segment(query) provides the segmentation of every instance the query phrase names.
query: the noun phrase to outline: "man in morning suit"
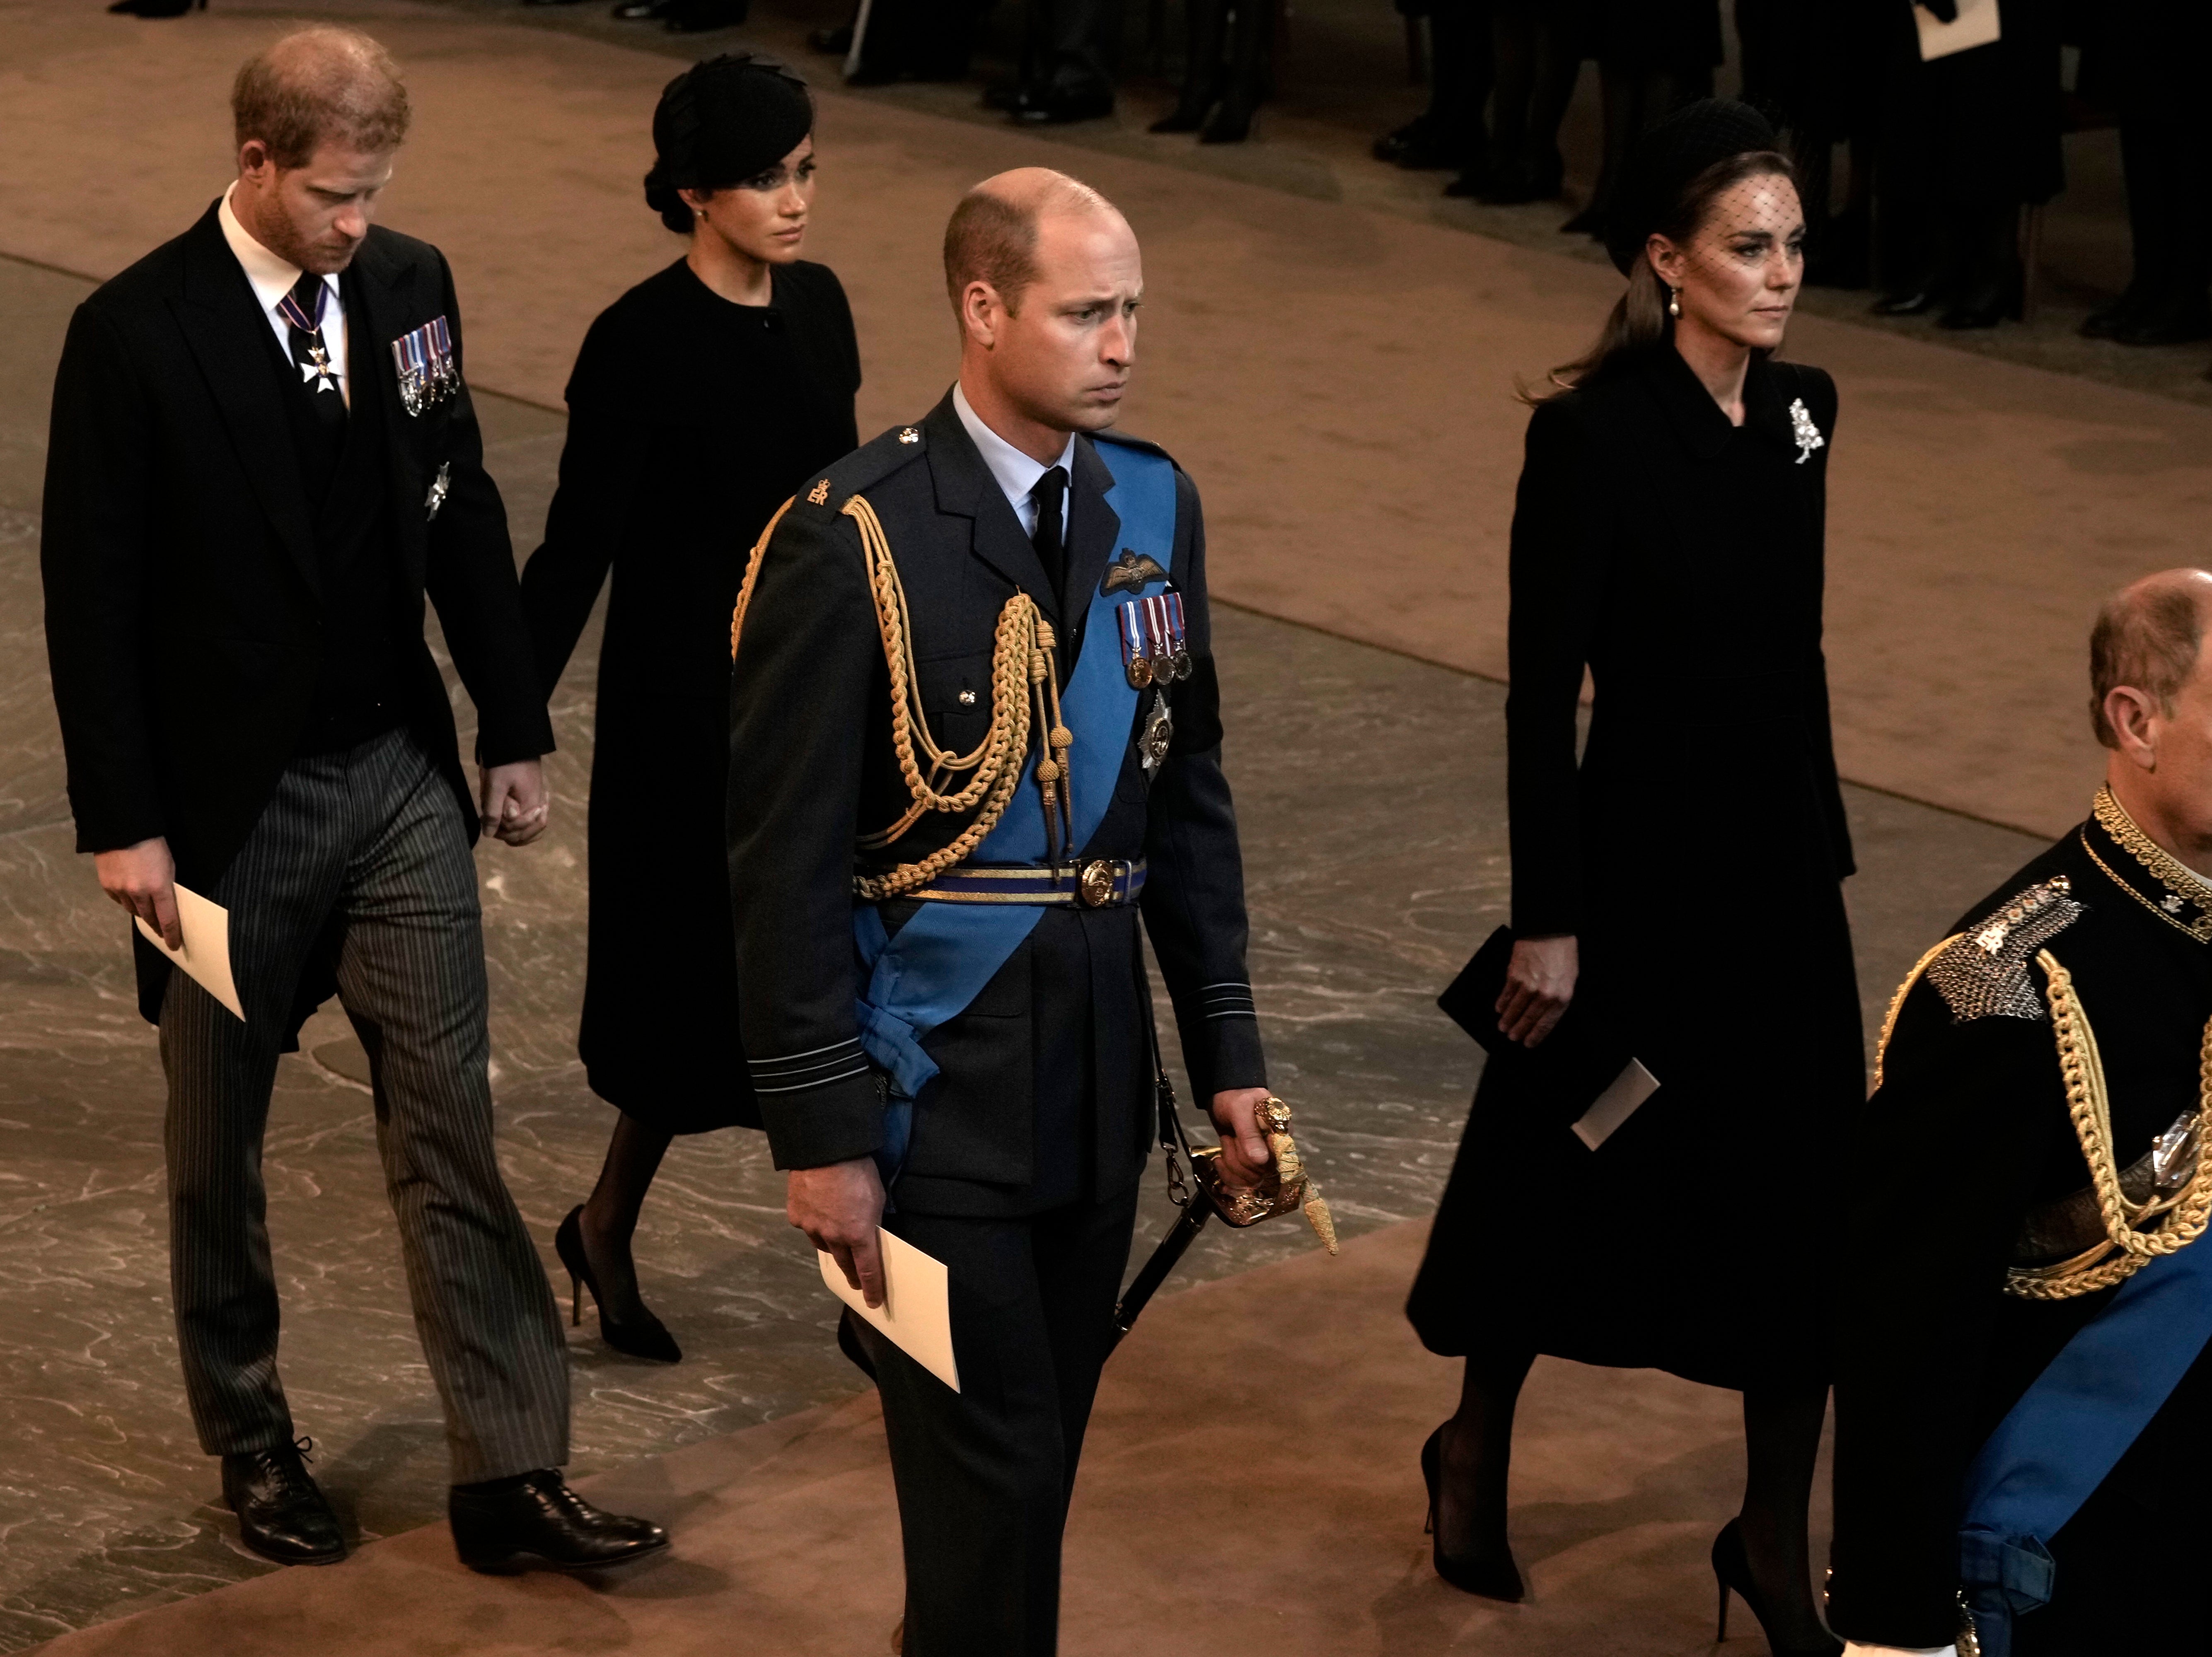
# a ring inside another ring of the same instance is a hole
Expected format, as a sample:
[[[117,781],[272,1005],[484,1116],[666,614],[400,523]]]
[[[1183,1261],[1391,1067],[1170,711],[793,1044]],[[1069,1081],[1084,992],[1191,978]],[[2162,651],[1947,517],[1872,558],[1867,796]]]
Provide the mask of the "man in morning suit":
[[[1142,280],[1138,243],[1118,211],[1074,179],[1033,167],[990,179],[962,200],[947,228],[945,265],[962,340],[958,384],[921,422],[885,433],[805,487],[763,538],[741,596],[733,677],[729,825],[743,1028],[775,1163],[788,1171],[788,1216],[874,1304],[884,1295],[878,1227],[946,1265],[958,1392],[855,1318],[844,1327],[879,1381],[904,1536],[908,1657],[1033,1657],[1055,1650],[1063,1520],[1129,1247],[1144,1152],[1158,1120],[1140,913],[1173,997],[1188,1071],[1221,1132],[1232,1181],[1258,1180],[1269,1158],[1253,1114],[1267,1095],[1244,956],[1247,926],[1207,623],[1202,526],[1195,487],[1154,446],[1109,435],[1132,367]]]
[[[230,959],[243,1020],[136,938],[141,1011],[161,1030],[174,1310],[193,1421],[252,1549],[281,1563],[328,1563],[345,1551],[337,1520],[304,1465],[276,1367],[278,1313],[259,1157],[276,1061],[311,1011],[335,990],[370,1056],[379,1135],[420,1337],[447,1417],[456,1547],[475,1568],[604,1566],[665,1545],[658,1527],[591,1508],[563,1483],[568,1404],[563,1344],[548,1283],[495,1160],[481,921],[471,845],[480,826],[516,846],[543,833],[548,801],[538,756],[553,746],[520,608],[507,526],[460,370],[460,325],[449,270],[435,248],[369,224],[409,119],[405,94],[383,48],[352,30],[319,27],[286,36],[242,67],[233,91],[239,178],[191,229],[95,291],[73,317],[54,391],[42,556],[50,659],[79,841],[111,897],[178,944],[178,883],[228,909]],[[422,635],[426,594],[479,714],[480,788],[465,779],[447,694]]]
[[[2203,1498],[2212,1469],[2212,573],[2179,568],[2143,578],[2108,602],[2093,634],[2091,715],[2108,761],[2090,816],[1982,901],[1916,967],[1893,1005],[1853,1188],[1838,1339],[1835,1524],[1829,1615],[1853,1656],[2070,1657],[2206,1648],[2197,1576],[2212,1532]]]

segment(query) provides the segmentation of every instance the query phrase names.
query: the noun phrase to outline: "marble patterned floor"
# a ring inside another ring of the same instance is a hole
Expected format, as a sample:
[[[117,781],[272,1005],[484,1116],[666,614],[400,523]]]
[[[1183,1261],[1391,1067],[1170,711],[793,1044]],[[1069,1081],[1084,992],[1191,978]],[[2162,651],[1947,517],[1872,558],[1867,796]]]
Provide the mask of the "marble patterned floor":
[[[269,1569],[241,1552],[185,1416],[168,1318],[160,1150],[161,1089],[152,1033],[135,1014],[123,925],[72,851],[39,624],[36,499],[46,383],[79,281],[0,258],[0,311],[19,323],[0,344],[0,1651]],[[1344,1229],[1354,1235],[1430,1211],[1477,1071],[1475,1049],[1433,1010],[1432,996],[1505,910],[1501,686],[1285,623],[1226,610],[1217,624],[1255,921],[1254,968],[1276,1088],[1294,1103]],[[282,1066],[268,1148],[271,1225],[284,1289],[286,1382],[336,1504],[364,1539],[424,1525],[441,1513],[443,1473],[435,1409],[412,1330],[375,1159],[361,1052],[332,1009]],[[856,1393],[859,1381],[830,1346],[831,1311],[757,1135],[734,1131],[680,1143],[658,1184],[638,1246],[647,1292],[689,1350],[674,1369],[632,1363],[600,1347],[586,1325],[572,1335],[578,1472],[594,1473]],[[551,1267],[550,1230],[590,1185],[611,1118],[586,1089],[571,1045],[582,973],[582,827],[597,624],[556,695],[556,830],[536,847],[481,849],[503,1166]],[[1851,891],[1870,1017],[1911,958],[1952,914],[2035,849],[2023,835],[1856,787],[1849,794],[1863,870]],[[526,549],[544,516],[562,434],[560,418],[527,404],[483,398],[489,459]],[[1287,1225],[1203,1241],[1178,1283],[1237,1272],[1310,1247]],[[1716,833],[1749,827],[1717,781]],[[1152,1236],[1169,1211],[1155,1199],[1143,1221]]]

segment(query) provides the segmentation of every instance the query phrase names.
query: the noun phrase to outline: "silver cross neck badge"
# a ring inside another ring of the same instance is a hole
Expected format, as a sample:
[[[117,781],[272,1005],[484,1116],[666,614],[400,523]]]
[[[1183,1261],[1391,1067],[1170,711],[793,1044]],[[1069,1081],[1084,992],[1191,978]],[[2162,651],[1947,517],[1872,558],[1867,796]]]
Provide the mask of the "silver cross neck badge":
[[[337,371],[331,365],[325,349],[319,342],[309,346],[310,362],[297,365],[302,373],[303,384],[309,380],[315,381],[313,389],[318,392],[337,389],[335,379]]]
[[[1808,459],[1813,451],[1826,446],[1826,440],[1813,420],[1802,399],[1793,399],[1788,410],[1792,424],[1792,439],[1799,451],[1796,464],[1802,464]]]

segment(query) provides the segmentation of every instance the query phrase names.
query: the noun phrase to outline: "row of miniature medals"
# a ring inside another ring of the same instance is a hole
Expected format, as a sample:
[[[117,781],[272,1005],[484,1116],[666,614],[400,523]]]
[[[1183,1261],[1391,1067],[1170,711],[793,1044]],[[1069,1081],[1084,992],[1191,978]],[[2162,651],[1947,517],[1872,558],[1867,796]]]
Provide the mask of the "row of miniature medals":
[[[1188,647],[1181,593],[1171,592],[1131,600],[1116,606],[1116,618],[1127,681],[1139,692],[1151,686],[1154,691],[1138,740],[1141,765],[1149,778],[1168,756],[1174,728],[1164,687],[1190,676],[1194,668]]]
[[[458,391],[460,382],[447,319],[441,315],[392,342],[403,407],[410,416],[416,416]]]

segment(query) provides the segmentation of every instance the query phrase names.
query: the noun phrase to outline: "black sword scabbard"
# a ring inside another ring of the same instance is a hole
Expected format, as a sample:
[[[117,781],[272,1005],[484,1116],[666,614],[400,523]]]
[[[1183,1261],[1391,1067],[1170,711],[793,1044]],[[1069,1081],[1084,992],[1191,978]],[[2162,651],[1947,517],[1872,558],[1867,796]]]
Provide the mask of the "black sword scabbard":
[[[1212,1207],[1201,1191],[1195,1193],[1131,1284],[1113,1313],[1112,1345],[1117,1345],[1130,1330],[1144,1308],[1212,1216]]]

